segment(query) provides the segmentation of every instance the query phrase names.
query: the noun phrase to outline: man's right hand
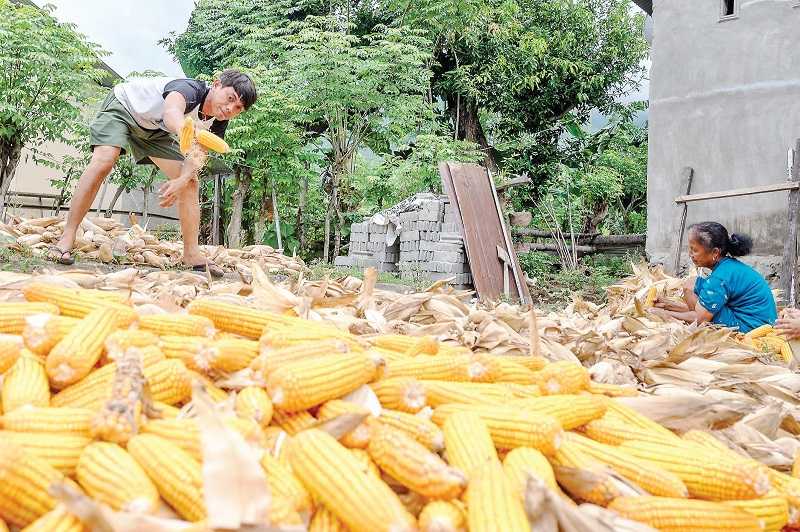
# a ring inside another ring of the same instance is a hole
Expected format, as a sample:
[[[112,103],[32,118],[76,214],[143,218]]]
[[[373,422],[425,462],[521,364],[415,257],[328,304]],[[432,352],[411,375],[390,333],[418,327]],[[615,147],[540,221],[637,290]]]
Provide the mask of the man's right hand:
[[[168,208],[175,204],[181,192],[188,184],[192,178],[188,178],[178,177],[180,178],[173,179],[163,184],[159,189],[160,195],[160,201],[159,205],[163,208]]]

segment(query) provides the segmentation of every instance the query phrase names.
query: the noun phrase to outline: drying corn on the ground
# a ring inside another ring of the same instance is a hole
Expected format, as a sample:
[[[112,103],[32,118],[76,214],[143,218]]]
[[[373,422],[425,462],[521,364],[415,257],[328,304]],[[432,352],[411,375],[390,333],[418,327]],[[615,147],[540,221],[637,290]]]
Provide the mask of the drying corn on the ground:
[[[795,391],[799,386],[791,347],[766,328],[744,337],[729,331],[662,321],[646,312],[656,297],[674,297],[682,283],[656,270],[640,269],[636,277],[610,288],[609,304],[601,307],[578,301],[560,313],[536,314],[509,304],[476,305],[465,294],[438,284],[421,293],[401,295],[376,290],[374,271],[359,279],[308,281],[301,274],[276,285],[256,261],[248,266],[249,280],[213,283],[187,273],[125,271],[103,276],[83,271],[0,276],[0,519],[13,530],[138,530],[487,531],[652,531],[776,531],[800,524],[800,466],[794,463],[800,429]]]

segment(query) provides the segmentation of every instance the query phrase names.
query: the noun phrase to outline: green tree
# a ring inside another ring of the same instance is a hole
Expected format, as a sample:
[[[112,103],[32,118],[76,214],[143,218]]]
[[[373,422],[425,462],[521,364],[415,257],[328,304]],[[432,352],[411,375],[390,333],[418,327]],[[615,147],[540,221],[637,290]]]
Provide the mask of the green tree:
[[[99,47],[91,43],[70,24],[59,23],[52,15],[52,7],[39,8],[6,0],[0,0],[0,70],[3,74],[0,78],[0,214],[3,210],[5,197],[15,173],[23,148],[30,150],[35,160],[52,157],[42,149],[46,142],[74,142],[81,120],[81,107],[91,100],[99,82],[108,74],[98,67],[98,59],[103,53]]]

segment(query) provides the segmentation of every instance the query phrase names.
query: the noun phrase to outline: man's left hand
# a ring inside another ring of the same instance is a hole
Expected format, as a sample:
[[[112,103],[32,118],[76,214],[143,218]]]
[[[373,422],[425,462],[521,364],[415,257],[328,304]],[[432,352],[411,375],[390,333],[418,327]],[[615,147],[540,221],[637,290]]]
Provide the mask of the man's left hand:
[[[181,192],[188,184],[191,179],[181,178],[176,178],[165,183],[159,188],[161,202],[158,204],[163,208],[168,208],[175,204]]]

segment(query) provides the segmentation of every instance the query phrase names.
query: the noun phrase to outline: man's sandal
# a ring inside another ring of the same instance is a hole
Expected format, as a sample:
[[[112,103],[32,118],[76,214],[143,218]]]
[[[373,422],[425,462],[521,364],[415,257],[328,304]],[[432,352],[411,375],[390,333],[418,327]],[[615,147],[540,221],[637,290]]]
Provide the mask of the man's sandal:
[[[66,251],[62,249],[55,245],[49,247],[45,258],[49,261],[58,263],[64,265],[72,265],[76,262],[72,255],[71,251]]]

